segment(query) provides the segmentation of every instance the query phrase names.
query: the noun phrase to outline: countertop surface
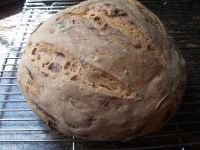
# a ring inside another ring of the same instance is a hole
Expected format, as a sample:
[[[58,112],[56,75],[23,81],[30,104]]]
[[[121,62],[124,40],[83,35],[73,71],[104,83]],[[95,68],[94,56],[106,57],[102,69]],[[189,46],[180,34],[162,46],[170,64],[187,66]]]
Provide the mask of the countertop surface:
[[[22,11],[24,3],[24,0],[20,0],[20,1],[15,2],[8,5],[0,5],[0,66],[2,66],[3,60],[3,59],[5,56],[9,51],[9,43],[12,36],[13,31],[15,31],[16,26],[20,20],[21,13],[20,12]]]

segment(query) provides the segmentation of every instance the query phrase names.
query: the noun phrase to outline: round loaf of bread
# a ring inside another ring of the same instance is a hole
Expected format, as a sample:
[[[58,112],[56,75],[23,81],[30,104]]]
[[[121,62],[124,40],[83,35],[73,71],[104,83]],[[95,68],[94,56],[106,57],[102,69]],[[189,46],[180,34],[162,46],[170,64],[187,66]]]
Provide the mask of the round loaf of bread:
[[[59,12],[55,15],[40,25],[32,34],[21,60],[18,71],[18,82],[25,97],[34,112],[36,112],[48,125],[58,130],[66,135],[92,140],[102,141],[127,140],[139,135],[145,135],[161,128],[177,109],[181,101],[184,91],[186,75],[185,61],[172,40],[167,34],[165,29],[158,17],[136,0],[89,0]]]

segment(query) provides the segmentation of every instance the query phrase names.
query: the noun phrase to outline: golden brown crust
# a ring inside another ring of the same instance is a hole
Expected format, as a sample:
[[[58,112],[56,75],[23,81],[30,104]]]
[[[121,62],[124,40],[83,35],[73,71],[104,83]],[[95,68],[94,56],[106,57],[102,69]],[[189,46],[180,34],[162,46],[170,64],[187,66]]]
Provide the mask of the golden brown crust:
[[[18,81],[24,94],[26,99],[35,112],[44,120],[52,126],[67,135],[72,135],[83,138],[93,140],[123,140],[135,137],[134,136],[147,134],[160,128],[177,109],[182,98],[185,84],[186,76],[185,62],[170,37],[167,35],[163,25],[158,17],[140,3],[134,0],[110,0],[109,2],[105,0],[89,0],[78,5],[62,11],[43,23],[40,27],[33,32],[19,66],[18,75]]]

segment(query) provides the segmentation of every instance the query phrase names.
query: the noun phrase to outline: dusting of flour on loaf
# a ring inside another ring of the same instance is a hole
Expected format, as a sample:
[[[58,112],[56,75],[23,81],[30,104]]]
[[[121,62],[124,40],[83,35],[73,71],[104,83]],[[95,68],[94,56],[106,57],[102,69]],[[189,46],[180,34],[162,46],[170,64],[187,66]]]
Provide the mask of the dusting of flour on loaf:
[[[17,79],[25,98],[32,109],[36,113],[50,126],[69,136],[73,136],[89,140],[105,141],[124,140],[128,140],[135,137],[148,134],[161,128],[177,110],[180,104],[184,92],[186,77],[186,67],[185,62],[174,41],[167,33],[160,19],[153,13],[139,2],[135,0],[89,0],[59,12],[41,24],[35,29],[30,38],[18,68]]]

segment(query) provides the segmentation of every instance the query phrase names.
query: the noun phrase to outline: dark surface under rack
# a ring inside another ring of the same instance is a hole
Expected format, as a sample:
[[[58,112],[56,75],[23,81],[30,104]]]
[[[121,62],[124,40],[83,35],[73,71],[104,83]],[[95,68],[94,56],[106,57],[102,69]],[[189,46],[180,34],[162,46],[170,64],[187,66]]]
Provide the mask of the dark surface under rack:
[[[186,60],[189,73],[185,97],[179,110],[167,125],[166,125],[159,131],[150,135],[142,137],[138,137],[131,141],[122,143],[118,142],[114,142],[110,143],[106,142],[89,142],[83,141],[69,137],[65,137],[59,133],[48,128],[31,110],[26,103],[16,82],[16,73],[19,61],[28,37],[31,32],[39,23],[58,11],[80,2],[79,0],[27,0],[24,6],[21,19],[10,45],[10,52],[4,57],[4,63],[0,68],[0,150],[10,149],[11,150],[31,150],[35,149],[40,150],[92,150],[96,149],[107,150],[153,150],[157,149],[168,150],[200,150],[200,9],[199,1],[188,3],[183,3],[179,1],[170,0],[166,1],[150,0],[141,0],[145,5],[158,15],[165,25],[170,35],[174,37]]]

